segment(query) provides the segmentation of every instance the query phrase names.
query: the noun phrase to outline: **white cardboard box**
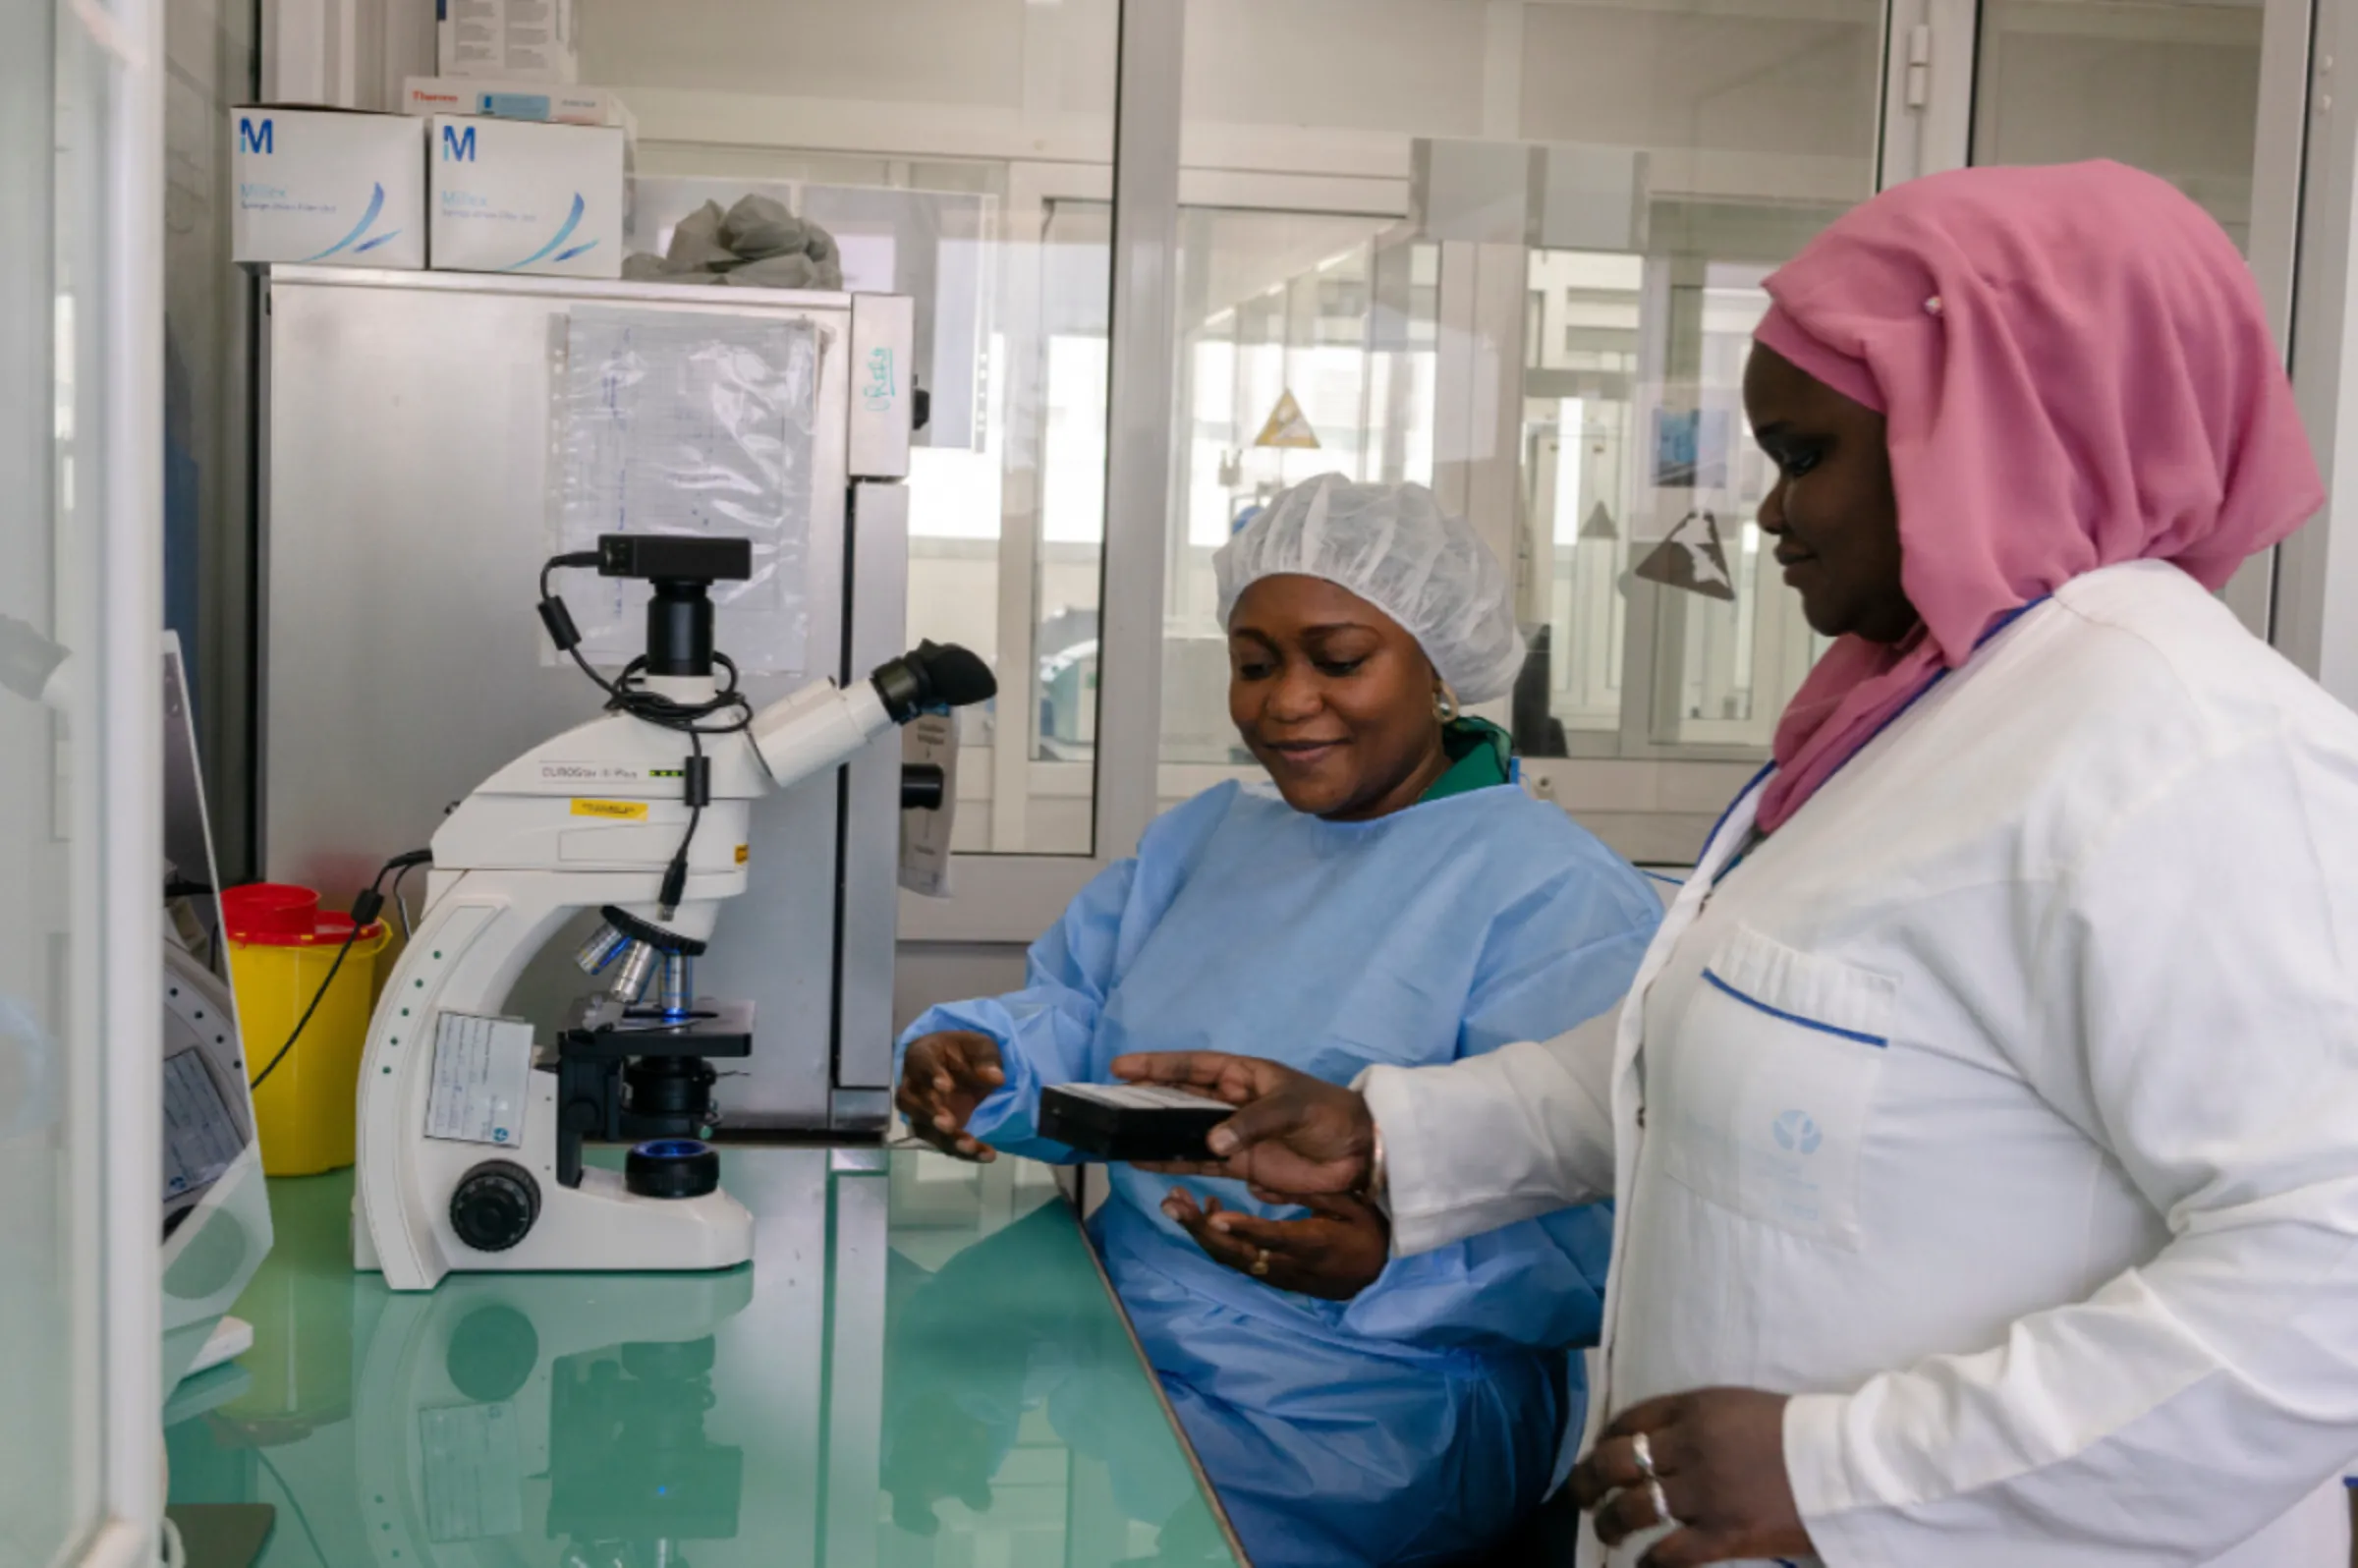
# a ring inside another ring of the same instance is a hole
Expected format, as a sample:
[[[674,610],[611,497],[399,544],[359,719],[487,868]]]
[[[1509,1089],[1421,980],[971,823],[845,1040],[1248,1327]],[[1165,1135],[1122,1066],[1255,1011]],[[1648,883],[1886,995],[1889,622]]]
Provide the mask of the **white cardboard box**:
[[[411,117],[327,109],[247,106],[231,114],[232,228],[233,260],[240,262],[294,262],[405,269],[422,268],[426,262],[425,141],[422,123]]]
[[[620,277],[625,214],[625,136],[621,130],[486,118],[437,115],[424,123],[429,127],[431,266],[438,270],[490,271],[609,279]]]
[[[635,140],[636,119],[616,95],[605,88],[495,79],[419,78],[406,78],[401,111],[416,116],[442,114],[484,116],[541,122],[619,128]]]
[[[580,77],[574,0],[437,0],[437,66],[440,77],[497,79],[570,84]]]

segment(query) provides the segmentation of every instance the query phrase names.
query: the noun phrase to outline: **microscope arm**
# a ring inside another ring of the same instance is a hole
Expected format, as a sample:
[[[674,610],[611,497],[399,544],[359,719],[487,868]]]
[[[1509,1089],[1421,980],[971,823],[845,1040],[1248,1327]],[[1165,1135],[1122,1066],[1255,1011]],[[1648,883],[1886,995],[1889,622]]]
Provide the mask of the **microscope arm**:
[[[967,705],[995,695],[995,680],[981,658],[961,646],[926,644],[877,668],[867,681],[841,691],[826,682],[814,683],[758,713],[748,734],[774,789],[783,790],[847,761],[870,740],[931,708]]]

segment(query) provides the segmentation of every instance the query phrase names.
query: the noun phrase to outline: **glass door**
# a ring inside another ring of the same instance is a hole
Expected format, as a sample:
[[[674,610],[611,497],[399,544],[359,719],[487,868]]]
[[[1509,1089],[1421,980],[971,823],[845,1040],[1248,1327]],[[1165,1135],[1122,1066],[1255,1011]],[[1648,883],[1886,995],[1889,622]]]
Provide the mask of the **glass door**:
[[[1740,385],[1753,330],[1766,308],[1767,260],[1536,249],[1530,258],[1523,391],[1524,515],[1531,541],[1526,569],[1540,580],[1533,668],[1516,718],[1518,743],[1527,757],[1701,756],[1765,750],[1776,716],[1821,648],[1778,580],[1755,518],[1772,477],[1746,430]]]

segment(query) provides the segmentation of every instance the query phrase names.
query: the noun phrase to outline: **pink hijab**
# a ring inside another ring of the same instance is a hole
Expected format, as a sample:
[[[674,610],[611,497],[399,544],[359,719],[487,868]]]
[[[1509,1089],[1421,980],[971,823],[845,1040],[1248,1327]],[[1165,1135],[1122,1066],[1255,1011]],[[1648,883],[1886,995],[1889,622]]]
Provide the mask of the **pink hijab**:
[[[1895,646],[1843,637],[1817,665],[1781,718],[1758,821],[1774,830],[1941,670],[1962,665],[1998,618],[2093,569],[2143,558],[2167,561],[2216,590],[2248,555],[2288,535],[2322,506],[2324,491],[2249,269],[2224,233],[2190,200],[2160,179],[2108,162],[2060,167],[1965,169],[1901,185],[1841,217],[1765,286],[1774,302],[1756,339],[1828,386],[1884,415],[1902,536],[1902,582],[1924,624]]]

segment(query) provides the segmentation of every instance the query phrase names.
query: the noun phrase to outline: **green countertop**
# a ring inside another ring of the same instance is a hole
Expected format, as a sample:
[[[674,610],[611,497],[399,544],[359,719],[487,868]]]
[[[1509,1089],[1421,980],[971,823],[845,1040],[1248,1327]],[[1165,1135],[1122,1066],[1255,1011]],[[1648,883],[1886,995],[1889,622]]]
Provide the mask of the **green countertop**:
[[[431,1294],[396,1295],[349,1264],[350,1173],[270,1183],[276,1249],[234,1311],[255,1326],[255,1346],[237,1362],[182,1384],[166,1414],[173,1504],[268,1503],[279,1513],[261,1562],[271,1568],[1108,1568],[1129,1563],[1234,1565],[1238,1560],[1067,1205],[1041,1168],[1011,1160],[980,1168],[922,1153],[763,1148],[728,1150],[724,1182],[757,1215],[756,1262],[723,1275],[453,1275]]]

